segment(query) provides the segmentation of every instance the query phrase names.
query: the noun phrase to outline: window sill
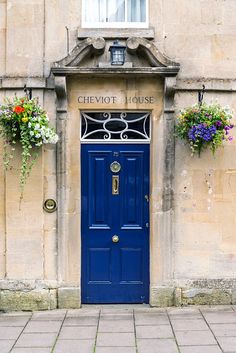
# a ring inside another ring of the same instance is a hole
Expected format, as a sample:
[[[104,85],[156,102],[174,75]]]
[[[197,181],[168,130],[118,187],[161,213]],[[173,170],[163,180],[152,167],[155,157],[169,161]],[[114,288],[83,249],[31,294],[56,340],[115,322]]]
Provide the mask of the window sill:
[[[107,29],[103,28],[79,28],[78,31],[78,39],[82,39],[90,37],[95,37],[112,38],[110,39],[117,38],[121,38],[126,39],[130,37],[140,37],[148,39],[153,39],[155,34],[154,29],[150,28],[149,29],[137,28],[128,28],[124,29],[118,28],[111,28]]]

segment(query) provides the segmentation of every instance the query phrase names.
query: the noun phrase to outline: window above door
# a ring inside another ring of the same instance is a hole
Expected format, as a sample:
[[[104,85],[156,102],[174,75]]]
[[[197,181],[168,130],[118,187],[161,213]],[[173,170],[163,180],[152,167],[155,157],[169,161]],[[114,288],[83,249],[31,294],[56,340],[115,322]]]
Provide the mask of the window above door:
[[[82,26],[84,28],[148,28],[148,0],[82,0],[83,11]]]
[[[150,143],[151,135],[151,129],[150,112],[107,112],[81,112],[81,142],[84,143],[102,142],[107,143],[105,142],[134,143]]]

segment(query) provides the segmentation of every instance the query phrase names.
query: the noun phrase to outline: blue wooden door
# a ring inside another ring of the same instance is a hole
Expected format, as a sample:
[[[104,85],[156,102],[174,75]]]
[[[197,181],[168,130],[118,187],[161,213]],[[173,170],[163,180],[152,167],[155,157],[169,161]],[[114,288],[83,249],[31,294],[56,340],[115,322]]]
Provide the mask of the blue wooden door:
[[[113,144],[96,145],[92,144],[83,144],[82,149],[82,303],[149,303],[149,206],[148,202],[149,188],[149,145]],[[112,172],[111,167],[112,162],[119,162],[121,170]]]

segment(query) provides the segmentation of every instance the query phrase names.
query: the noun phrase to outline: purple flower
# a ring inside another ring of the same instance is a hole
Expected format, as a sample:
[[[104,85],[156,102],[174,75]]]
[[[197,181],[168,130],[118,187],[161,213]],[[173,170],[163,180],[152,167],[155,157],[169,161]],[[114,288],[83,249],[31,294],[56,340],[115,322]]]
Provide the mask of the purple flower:
[[[195,142],[199,138],[207,142],[212,141],[213,137],[216,133],[217,130],[215,126],[213,125],[209,127],[206,126],[208,125],[204,123],[196,126],[194,126],[189,130],[188,134],[188,138],[193,141]]]
[[[233,128],[235,126],[233,125],[228,125],[230,126],[226,126],[223,128],[227,131]]]
[[[218,120],[216,123],[216,126],[219,127],[222,125],[222,122]]]
[[[228,138],[229,141],[232,141],[234,139],[232,138],[234,137],[230,136]]]

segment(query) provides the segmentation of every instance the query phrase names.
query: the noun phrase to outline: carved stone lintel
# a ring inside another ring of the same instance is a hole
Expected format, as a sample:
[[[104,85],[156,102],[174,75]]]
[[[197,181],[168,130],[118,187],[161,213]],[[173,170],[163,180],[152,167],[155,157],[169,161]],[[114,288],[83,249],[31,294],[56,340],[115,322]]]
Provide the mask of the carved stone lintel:
[[[100,55],[104,52],[105,48],[105,43],[106,45],[104,38],[100,37],[96,37],[98,38],[88,38],[84,40],[76,46],[68,56],[63,59],[59,61],[54,63],[53,67],[75,67],[79,66],[80,62],[87,56],[92,53],[96,55]]]
[[[158,66],[162,66],[166,67],[170,66],[179,67],[179,64],[171,60],[159,51],[157,47],[151,42],[146,39],[142,38],[134,37],[130,37],[127,41],[127,51],[131,54],[135,54],[136,52],[140,52],[146,56],[151,66],[155,67]]]

